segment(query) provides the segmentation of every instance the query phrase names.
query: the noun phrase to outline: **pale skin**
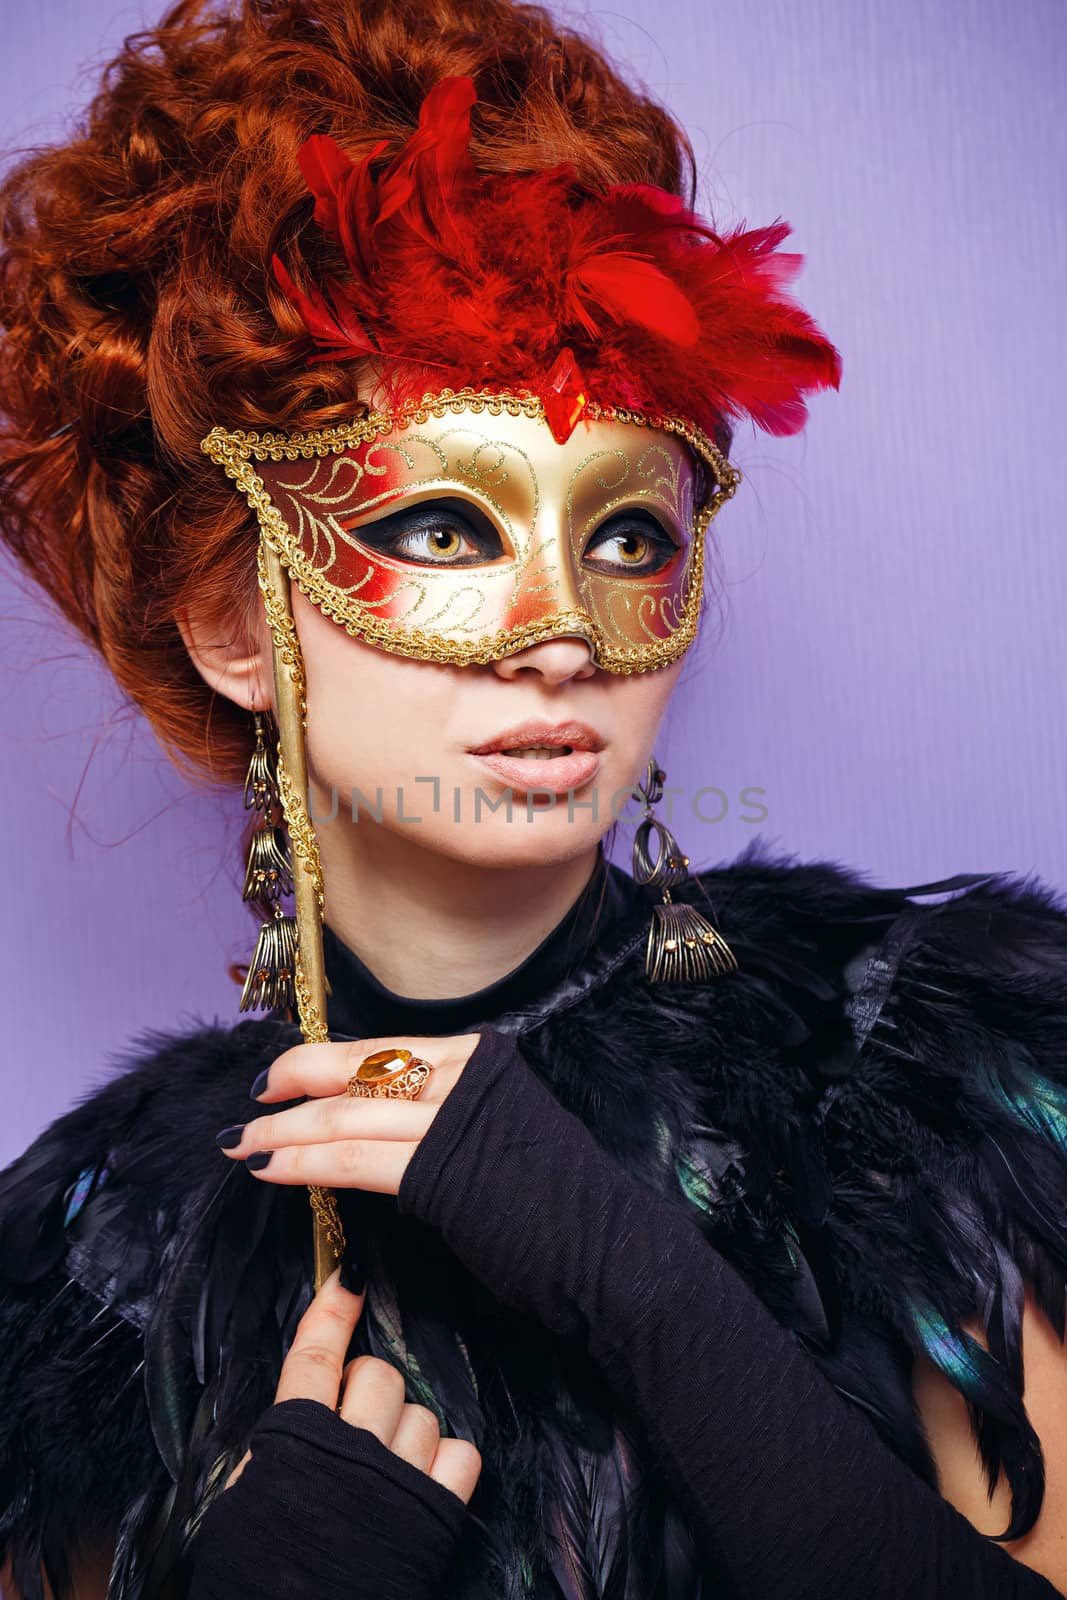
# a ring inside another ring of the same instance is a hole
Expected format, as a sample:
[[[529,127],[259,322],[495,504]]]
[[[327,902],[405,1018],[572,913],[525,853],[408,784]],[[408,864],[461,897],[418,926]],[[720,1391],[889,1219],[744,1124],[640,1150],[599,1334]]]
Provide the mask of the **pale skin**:
[[[347,854],[364,886],[428,920],[427,945],[448,950],[454,941],[463,955],[428,975],[418,945],[385,932],[381,953],[377,918],[372,948],[362,921],[336,929],[387,984],[399,993],[447,995],[469,992],[515,966],[573,900],[590,867],[599,831],[591,827],[588,854],[576,828],[556,813],[535,819],[548,825],[540,839],[528,831],[482,841],[480,826],[406,859],[407,880],[389,889],[377,880],[377,849],[384,827],[364,852],[351,840]],[[256,1150],[274,1150],[269,1166],[254,1175],[258,1181],[352,1187],[396,1194],[408,1162],[477,1043],[477,1034],[445,1039],[394,1038],[296,1046],[271,1067],[263,1104],[307,1095],[309,1104],[253,1120],[229,1158],[239,1160]],[[487,704],[489,687],[500,704],[506,691],[524,696],[514,714],[508,705],[496,727],[555,703],[614,735],[604,755],[621,754],[620,766],[607,765],[607,784],[616,789],[640,772],[682,665],[627,676],[604,673],[591,662],[584,642],[566,637],[547,642],[484,668],[439,667],[389,655],[349,638],[297,592],[294,601],[309,677],[309,707],[316,678],[327,695],[330,664],[340,671],[356,653],[382,694],[384,750],[395,750],[397,728],[419,747],[423,772],[431,750],[445,772],[450,753],[439,722],[423,714],[424,697],[436,699],[426,672],[452,680],[441,696],[461,724],[467,707]],[[1023,1321],[1026,1403],[1045,1452],[1047,1487],[1041,1516],[1031,1534],[1006,1546],[1012,1555],[1067,1591],[1067,1351],[1029,1295]],[[1003,1476],[991,1502],[963,1403],[948,1381],[925,1361],[915,1367],[914,1394],[938,1468],[943,1493],[982,1533],[998,1533],[1007,1525],[1010,1496]],[[368,1101],[347,1096],[346,1083],[365,1053],[388,1046],[407,1046],[436,1064],[417,1102]],[[233,653],[249,703],[268,688],[262,655]],[[326,758],[333,773],[347,771],[351,758],[339,709],[333,723],[338,743]],[[534,871],[543,898],[526,903],[526,874],[542,842],[550,863]],[[344,846],[334,841],[325,880],[342,867]],[[502,919],[508,930],[509,956],[493,948]],[[513,885],[501,920],[501,888],[505,877]],[[309,751],[322,749],[309,728]],[[388,870],[405,871],[402,854]],[[408,840],[394,839],[392,849],[402,852]],[[576,859],[583,864],[575,877],[568,871]],[[492,931],[479,924],[480,905]]]
[[[634,782],[646,763],[682,663],[632,675],[608,674],[595,664],[583,639],[558,637],[483,667],[438,666],[389,654],[351,638],[294,589],[293,603],[308,679],[308,761],[317,808],[328,808],[330,789],[402,789],[416,798],[415,776],[434,772],[466,794],[493,781],[466,756],[466,747],[528,717],[577,718],[593,726],[605,742],[596,782],[606,796]],[[555,809],[509,826],[501,813],[485,816],[478,826],[452,822],[449,808],[420,828],[405,825],[388,805],[382,821],[353,824],[342,803],[336,821],[317,823],[332,928],[390,989],[410,997],[442,997],[472,992],[514,968],[564,915],[588,879],[612,815]],[[268,1167],[248,1171],[249,1181],[294,1185],[313,1183],[396,1195],[407,1165],[476,1047],[477,1033],[446,1038],[390,1038],[298,1045],[275,1059],[261,1101],[264,1106],[306,1096],[304,1105],[254,1118],[226,1159],[243,1160],[256,1151],[273,1151]],[[472,1445],[439,1438],[431,1413],[403,1404],[403,1384],[389,1365],[366,1356],[345,1368],[344,1357],[363,1303],[331,1280],[305,1315],[278,1392],[338,1402],[352,1424],[371,1427],[385,1443],[467,1500],[476,1483],[481,1461]],[[1027,1409],[1043,1444],[1047,1475],[1045,1502],[1035,1530],[1006,1549],[1067,1592],[1067,1353],[1029,1296],[1023,1322]],[[963,1404],[943,1376],[923,1361],[915,1366],[914,1395],[938,1466],[942,1493],[983,1533],[998,1533],[1007,1523],[1008,1494],[1003,1478],[990,1502]],[[237,637],[216,619],[188,614],[181,625],[192,659],[210,686],[247,709],[273,704],[269,632],[262,621],[254,638]],[[410,1047],[435,1066],[418,1101],[365,1100],[347,1095],[346,1084],[365,1053],[388,1046]],[[109,1561],[86,1562],[77,1582],[78,1600],[103,1600]],[[0,1572],[4,1595],[17,1594],[6,1573]]]
[[[264,1103],[309,1096],[309,1104],[251,1121],[229,1158],[241,1160],[255,1150],[275,1150],[257,1181],[349,1187],[396,1195],[410,1158],[478,1042],[476,1034],[449,1038],[391,1038],[293,1046],[271,1068]],[[566,711],[593,720],[589,701],[595,696],[601,728],[630,741],[623,758],[631,777],[650,750],[681,664],[645,674],[610,675],[593,666],[580,639],[558,638],[486,667],[438,667],[389,655],[348,637],[296,592],[301,639],[322,647],[339,669],[353,651],[367,664],[390,707],[405,706],[403,719],[390,715],[390,726],[418,726],[423,771],[429,749],[443,767],[442,724],[422,718],[421,686],[426,673],[454,678],[446,697],[455,708],[488,692],[469,675],[493,674],[493,688],[535,691],[546,698],[566,687]],[[434,849],[406,858],[412,877],[394,888],[404,905],[429,917],[446,950],[461,946],[462,960],[445,959],[445,969],[427,975],[420,951],[401,938],[380,957],[361,924],[339,932],[399,994],[461,994],[510,970],[551,927],[523,897],[523,845],[529,865],[534,836],[516,832],[507,874],[516,890],[506,898],[511,955],[499,961],[476,917],[453,905],[451,892],[464,893],[499,927],[499,839],[485,845],[488,862],[477,858],[483,842],[469,826],[466,843],[446,845],[439,871],[450,893],[435,895]],[[1036,1528],[1004,1549],[1067,1591],[1067,1352],[1029,1293],[1022,1322],[1027,1409],[1046,1453],[1046,1495]],[[1000,1533],[1008,1522],[1009,1489],[1002,1474],[991,1503],[962,1399],[931,1362],[916,1362],[913,1391],[941,1479],[942,1494],[983,1533]],[[418,1101],[365,1101],[346,1094],[347,1080],[369,1050],[404,1045],[436,1064]],[[544,899],[560,916],[575,897],[565,852],[575,836],[558,815],[536,820],[564,825],[549,841],[561,860],[543,870],[541,885],[561,885]],[[254,670],[252,658],[237,656],[243,682],[250,685]],[[374,873],[374,849],[357,860],[365,875]],[[504,726],[526,713],[526,703],[516,714],[504,711]],[[580,853],[583,883],[592,857]],[[458,878],[451,877],[451,861],[462,862]]]

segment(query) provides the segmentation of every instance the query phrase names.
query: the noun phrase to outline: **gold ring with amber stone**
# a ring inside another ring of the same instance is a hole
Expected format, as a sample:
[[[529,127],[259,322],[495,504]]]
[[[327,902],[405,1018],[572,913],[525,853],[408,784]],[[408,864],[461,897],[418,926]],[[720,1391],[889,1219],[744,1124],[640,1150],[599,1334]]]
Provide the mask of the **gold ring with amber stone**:
[[[353,1076],[348,1080],[347,1093],[355,1097],[417,1098],[429,1076],[431,1065],[405,1048],[397,1047],[376,1051],[363,1058]]]

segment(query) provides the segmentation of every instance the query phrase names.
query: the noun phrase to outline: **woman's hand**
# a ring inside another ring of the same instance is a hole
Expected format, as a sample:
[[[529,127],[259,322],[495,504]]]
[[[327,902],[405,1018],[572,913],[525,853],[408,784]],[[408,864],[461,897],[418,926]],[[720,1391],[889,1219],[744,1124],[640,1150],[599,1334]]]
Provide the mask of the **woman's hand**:
[[[442,1037],[411,1036],[297,1045],[280,1055],[252,1089],[256,1101],[269,1104],[309,1097],[303,1104],[223,1130],[216,1137],[222,1151],[232,1160],[244,1160],[255,1176],[272,1183],[361,1189],[396,1195],[407,1166],[440,1107],[457,1082],[482,1036],[477,1033]],[[417,1100],[352,1097],[346,1087],[365,1055],[386,1048],[405,1047],[433,1067]]]
[[[337,1269],[324,1283],[299,1322],[291,1348],[282,1365],[274,1404],[299,1399],[319,1402],[351,1426],[368,1430],[390,1451],[468,1503],[481,1471],[481,1456],[473,1444],[463,1439],[441,1438],[437,1417],[426,1407],[406,1402],[403,1375],[386,1361],[364,1354],[345,1364],[345,1357],[364,1306],[364,1296],[341,1286],[342,1269]],[[227,1490],[238,1480],[252,1456],[249,1450],[230,1476]]]
[[[388,1363],[366,1355],[344,1363],[364,1299],[342,1288],[335,1273],[323,1286],[302,1319],[282,1371],[275,1400],[252,1433],[249,1452],[205,1513],[193,1545],[188,1600],[229,1600],[254,1594],[258,1600],[437,1600],[450,1591],[449,1568],[482,1463],[476,1447],[463,1439],[440,1438],[436,1417],[425,1407],[405,1403],[403,1379]]]

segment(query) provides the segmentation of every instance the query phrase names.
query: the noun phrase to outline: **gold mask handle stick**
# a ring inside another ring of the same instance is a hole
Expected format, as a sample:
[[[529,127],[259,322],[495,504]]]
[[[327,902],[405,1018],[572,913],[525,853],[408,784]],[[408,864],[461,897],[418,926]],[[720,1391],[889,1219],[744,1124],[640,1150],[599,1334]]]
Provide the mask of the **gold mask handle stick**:
[[[305,1042],[327,1042],[326,984],[322,931],[324,892],[321,864],[307,806],[308,782],[304,735],[306,731],[306,684],[301,650],[292,612],[289,575],[261,531],[257,560],[259,585],[271,631],[276,710],[279,739],[278,785],[290,841],[297,931],[295,989],[300,1027]],[[316,1291],[339,1263],[346,1245],[335,1194],[325,1187],[309,1186],[309,1197],[313,1215],[314,1283]]]

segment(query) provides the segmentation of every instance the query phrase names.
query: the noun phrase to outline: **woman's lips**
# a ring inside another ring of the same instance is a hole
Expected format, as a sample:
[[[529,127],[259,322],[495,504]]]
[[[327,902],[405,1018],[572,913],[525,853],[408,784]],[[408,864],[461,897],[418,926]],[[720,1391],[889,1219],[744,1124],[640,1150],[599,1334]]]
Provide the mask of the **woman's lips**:
[[[582,788],[594,778],[600,766],[600,754],[587,750],[574,750],[569,753],[545,758],[508,756],[499,752],[471,753],[470,758],[486,767],[513,789],[521,791],[535,789],[561,794]]]

